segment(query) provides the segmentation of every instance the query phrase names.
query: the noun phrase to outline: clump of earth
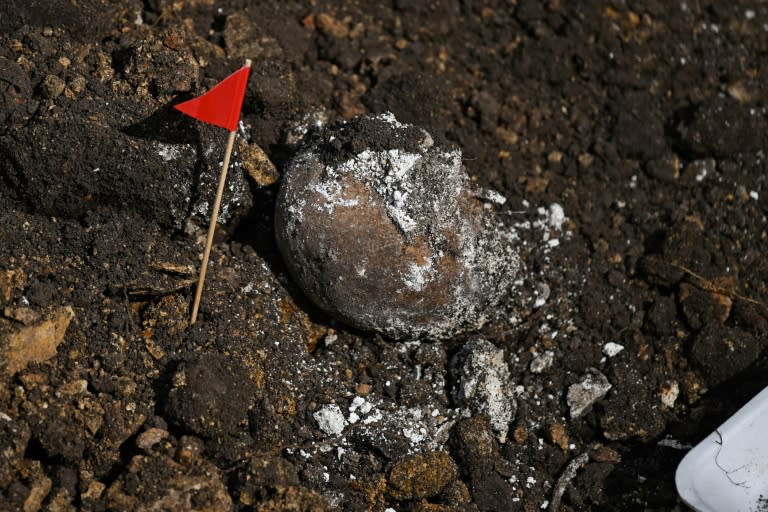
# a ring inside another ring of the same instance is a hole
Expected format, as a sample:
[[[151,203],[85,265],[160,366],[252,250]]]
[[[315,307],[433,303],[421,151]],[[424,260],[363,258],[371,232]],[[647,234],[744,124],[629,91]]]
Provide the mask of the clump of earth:
[[[287,165],[278,196],[275,218],[277,243],[284,261],[300,288],[322,309],[353,327],[380,333],[393,339],[444,338],[461,330],[478,329],[493,313],[492,308],[508,295],[522,267],[510,231],[496,219],[483,195],[503,204],[503,196],[472,189],[461,162],[461,151],[436,148],[432,138],[425,130],[399,123],[391,113],[360,117],[314,134]]]
[[[766,344],[768,329],[767,190],[765,168],[768,7],[753,1],[704,2],[457,2],[259,2],[191,0],[0,2],[0,510],[438,510],[684,510],[674,487],[674,471],[683,455],[767,384]],[[327,274],[357,280],[356,258],[339,258],[306,284],[275,231],[276,204],[302,158],[327,187],[312,200],[344,216],[340,251],[369,257],[364,273],[390,272],[348,298],[318,278]],[[171,106],[205,92],[247,60],[254,61],[198,321],[189,326],[190,305],[227,133],[181,116]],[[368,214],[395,248],[378,268],[352,227]],[[412,154],[433,182],[376,179],[366,171],[399,161]],[[406,283],[413,262],[412,286],[440,289],[438,307],[418,309],[419,293]],[[408,198],[445,189],[462,191],[434,209]],[[339,307],[364,297],[378,305],[363,325],[359,311]],[[338,203],[371,198],[365,216]],[[408,306],[385,314],[382,302],[394,298]],[[457,290],[471,299],[464,311],[455,299]]]

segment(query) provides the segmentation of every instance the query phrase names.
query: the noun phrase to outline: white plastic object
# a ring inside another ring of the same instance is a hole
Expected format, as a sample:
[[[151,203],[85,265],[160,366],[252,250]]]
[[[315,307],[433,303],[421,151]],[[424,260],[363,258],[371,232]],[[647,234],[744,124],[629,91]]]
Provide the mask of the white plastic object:
[[[768,509],[768,386],[694,448],[683,458],[676,471],[676,484],[679,495],[689,506],[700,512],[750,512]]]

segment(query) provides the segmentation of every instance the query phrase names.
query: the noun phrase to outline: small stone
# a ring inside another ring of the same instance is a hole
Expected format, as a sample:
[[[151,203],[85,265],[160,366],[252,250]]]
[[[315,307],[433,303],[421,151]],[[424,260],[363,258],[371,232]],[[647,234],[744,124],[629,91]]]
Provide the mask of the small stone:
[[[263,187],[274,184],[279,179],[279,174],[275,166],[260,146],[254,143],[250,144],[242,143],[239,146],[243,167],[248,175],[253,179],[256,184]]]
[[[577,158],[580,167],[583,169],[589,168],[593,163],[595,158],[594,155],[587,153],[581,153]]]
[[[44,475],[42,475],[33,482],[29,493],[23,504],[23,512],[36,512],[42,508],[43,502],[50,492],[52,488],[52,480]]]
[[[578,383],[572,385],[568,388],[567,397],[567,402],[570,409],[570,414],[573,419],[578,418],[596,402],[605,396],[612,386],[606,377],[600,372],[593,368],[589,368]]]
[[[700,183],[709,177],[712,177],[716,171],[716,160],[712,158],[705,158],[707,159],[696,160],[687,164],[683,170],[682,177],[687,182],[693,182]]]
[[[367,383],[362,383],[358,384],[356,389],[356,393],[361,396],[366,396],[371,393],[372,389],[371,385]]]
[[[345,38],[349,35],[349,31],[345,24],[332,16],[332,15],[325,13],[319,13],[314,16],[314,24],[319,31],[334,38],[339,39]]]
[[[615,464],[621,462],[621,456],[616,450],[601,444],[596,445],[589,452],[590,458],[596,462],[605,462]]]
[[[359,117],[323,130],[311,137],[288,164],[277,200],[275,222],[277,244],[290,273],[307,296],[329,314],[359,329],[378,332],[393,339],[443,338],[461,331],[477,328],[487,321],[496,305],[509,293],[522,265],[514,249],[509,227],[501,230],[496,217],[471,190],[469,178],[462,169],[460,150],[445,151],[435,147],[430,135],[420,128],[399,123],[392,114]]]
[[[175,459],[184,464],[191,464],[196,461],[199,460],[204,451],[205,447],[203,442],[199,437],[184,435],[179,440],[178,447],[175,455]]]
[[[504,357],[504,350],[496,348],[491,342],[484,340],[475,340],[466,344],[456,356],[453,364],[458,383],[454,393],[456,402],[461,406],[470,408],[475,413],[488,415],[491,426],[502,444],[506,441],[509,425],[515,415],[517,407],[509,370]]]
[[[551,152],[547,155],[547,159],[550,164],[560,164],[564,158],[564,154],[561,152],[556,150]]]
[[[609,342],[604,345],[602,350],[603,354],[610,358],[614,357],[624,350],[624,346],[617,343]]]
[[[666,183],[676,183],[680,175],[680,168],[681,164],[679,158],[675,155],[671,155],[649,161],[646,165],[646,172],[652,177]]]
[[[0,272],[0,305],[9,304],[16,293],[23,289],[26,283],[26,277],[23,271],[17,269],[15,270],[7,270]]]
[[[661,385],[660,392],[660,397],[662,405],[665,409],[669,409],[673,408],[678,397],[680,392],[679,386],[676,381],[666,381]]]
[[[152,449],[152,447],[164,440],[169,436],[169,432],[163,429],[153,427],[140,434],[139,435],[136,440],[136,446],[143,451],[148,452]]]
[[[72,78],[69,84],[69,88],[72,92],[75,95],[79,94],[84,91],[87,85],[87,80],[81,75],[77,75]]]
[[[388,493],[397,500],[416,500],[433,497],[442,491],[458,474],[458,469],[455,463],[446,452],[428,452],[428,453],[409,456],[396,462],[388,476]]]
[[[48,99],[57,99],[64,91],[66,84],[64,80],[55,75],[49,75],[46,76],[41,84],[41,91],[44,97]]]
[[[88,484],[87,490],[80,495],[81,501],[92,500],[97,500],[101,497],[103,493],[107,486],[101,482],[97,481],[93,481]]]
[[[559,423],[555,423],[550,426],[548,432],[549,441],[559,447],[564,451],[567,451],[569,447],[570,441],[565,425]]]
[[[347,422],[339,406],[335,404],[329,404],[314,413],[313,417],[317,422],[320,429],[328,435],[339,435],[347,425]]]
[[[0,373],[11,375],[25,368],[31,363],[45,362],[56,354],[57,348],[64,338],[67,329],[75,313],[70,306],[56,308],[40,322],[14,330],[4,335],[0,334]]]
[[[750,91],[741,81],[737,81],[728,85],[726,90],[729,96],[734,99],[741,104],[750,104],[757,95],[754,91]]]
[[[531,361],[529,368],[532,373],[536,374],[540,374],[542,373],[551,367],[554,361],[554,352],[549,350],[548,350],[540,354],[537,354]]]
[[[67,382],[58,389],[58,392],[66,396],[75,396],[82,395],[87,392],[88,385],[88,381],[85,379],[75,379],[75,380]]]
[[[527,442],[529,435],[528,431],[525,427],[519,426],[514,429],[513,434],[513,438],[518,445],[523,445]]]

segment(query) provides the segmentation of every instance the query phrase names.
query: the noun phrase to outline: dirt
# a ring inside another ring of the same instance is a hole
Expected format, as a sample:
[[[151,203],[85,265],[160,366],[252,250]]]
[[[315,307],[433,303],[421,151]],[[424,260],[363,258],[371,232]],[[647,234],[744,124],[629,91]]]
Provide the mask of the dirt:
[[[674,488],[674,472],[688,445],[696,444],[766,384],[768,314],[766,112],[768,6],[750,1],[589,1],[271,2],[192,0],[4,2],[0,8],[0,476],[0,510],[54,510],[685,510]],[[394,341],[349,328],[315,308],[290,279],[274,243],[275,169],[281,172],[308,126],[386,111],[429,132],[440,146],[461,148],[466,171],[475,183],[508,198],[498,217],[516,236],[526,275],[497,315],[479,331],[441,340]],[[239,138],[198,322],[190,326],[188,315],[226,133],[182,117],[171,105],[200,94],[243,64],[253,58]],[[487,380],[476,400],[508,400],[504,408],[463,402],[456,390],[468,379],[464,347],[481,346],[487,340],[505,390],[494,398]],[[493,410],[515,411],[504,438]],[[599,381],[599,393],[579,392]]]

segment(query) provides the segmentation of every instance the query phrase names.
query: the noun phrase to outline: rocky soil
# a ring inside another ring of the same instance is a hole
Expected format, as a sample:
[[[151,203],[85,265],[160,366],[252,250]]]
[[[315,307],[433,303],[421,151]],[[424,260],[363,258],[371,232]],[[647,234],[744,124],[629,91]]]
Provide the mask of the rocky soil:
[[[685,510],[674,489],[673,473],[683,454],[766,385],[768,314],[766,115],[768,4],[746,1],[459,1],[395,2],[195,0],[32,0],[0,3],[0,510],[260,510],[436,511],[469,510]],[[507,198],[490,208],[520,257],[521,271],[510,294],[481,329],[447,337],[394,340],[346,326],[312,304],[293,282],[274,240],[275,203],[281,175],[312,127],[384,111],[428,131],[439,147],[459,149],[472,184]],[[198,95],[241,66],[247,57],[254,63],[198,323],[189,326],[189,312],[226,133],[181,116],[171,105]]]

